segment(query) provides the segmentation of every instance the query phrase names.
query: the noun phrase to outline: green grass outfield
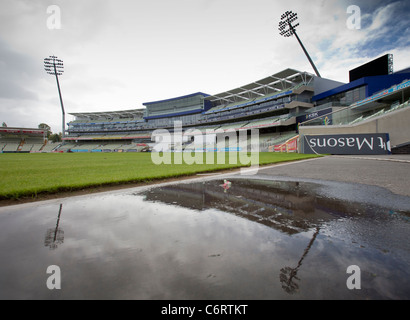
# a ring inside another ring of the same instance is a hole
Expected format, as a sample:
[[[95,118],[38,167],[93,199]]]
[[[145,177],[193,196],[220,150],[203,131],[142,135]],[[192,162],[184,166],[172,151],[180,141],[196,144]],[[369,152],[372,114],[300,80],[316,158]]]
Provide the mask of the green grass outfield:
[[[35,197],[40,194],[79,190],[85,188],[130,183],[145,182],[162,179],[191,175],[203,172],[208,172],[243,167],[238,160],[238,164],[167,164],[155,165],[151,158],[151,153],[51,153],[47,154],[0,154],[0,199],[17,199],[23,197]],[[312,158],[317,156],[312,155],[277,153],[259,153],[259,165],[263,165]]]

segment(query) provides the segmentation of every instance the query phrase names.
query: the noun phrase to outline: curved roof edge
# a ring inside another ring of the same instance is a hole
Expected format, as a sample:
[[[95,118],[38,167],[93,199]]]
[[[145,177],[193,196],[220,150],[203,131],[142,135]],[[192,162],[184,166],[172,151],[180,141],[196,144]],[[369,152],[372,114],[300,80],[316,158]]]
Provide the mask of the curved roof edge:
[[[195,96],[200,95],[204,97],[209,97],[209,95],[205,93],[201,92],[197,92],[195,93],[178,97],[167,99],[156,101],[143,103],[144,106],[160,103],[168,102],[173,101],[179,100],[192,97]]]

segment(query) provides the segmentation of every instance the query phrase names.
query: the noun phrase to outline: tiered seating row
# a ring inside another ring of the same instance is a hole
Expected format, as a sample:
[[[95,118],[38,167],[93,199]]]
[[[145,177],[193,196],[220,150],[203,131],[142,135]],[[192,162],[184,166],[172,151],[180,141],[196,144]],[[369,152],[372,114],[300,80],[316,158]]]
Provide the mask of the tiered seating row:
[[[145,144],[141,144],[133,143],[129,144],[115,143],[100,144],[102,143],[68,143],[62,146],[58,149],[59,151],[70,152],[68,151],[75,152],[103,152],[126,151],[130,151],[132,150],[139,151],[145,148],[146,146]]]
[[[300,88],[300,87],[304,85],[303,83],[292,88],[284,90],[279,92],[275,92],[270,94],[265,95],[263,98],[256,98],[248,100],[244,100],[239,102],[235,102],[227,105],[221,105],[210,109],[206,112],[203,114],[211,114],[217,112],[221,112],[230,110],[235,109],[242,108],[247,106],[254,105],[266,102],[269,100],[273,100],[284,96],[289,95],[295,90]]]

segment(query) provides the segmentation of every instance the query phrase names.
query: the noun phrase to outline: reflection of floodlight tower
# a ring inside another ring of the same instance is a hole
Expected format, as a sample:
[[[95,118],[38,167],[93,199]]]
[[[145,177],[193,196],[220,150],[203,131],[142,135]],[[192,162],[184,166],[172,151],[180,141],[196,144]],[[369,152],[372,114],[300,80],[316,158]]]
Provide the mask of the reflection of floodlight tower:
[[[303,259],[305,258],[313,244],[316,238],[319,233],[320,229],[318,226],[313,236],[303,254],[298,263],[296,268],[286,267],[285,267],[280,270],[280,282],[282,283],[282,287],[286,292],[290,294],[294,294],[299,288],[299,286],[296,282],[296,280],[301,280],[297,277],[297,273],[302,264]]]
[[[297,14],[298,13],[294,13],[291,11],[287,11],[281,16],[281,20],[279,23],[279,27],[280,35],[284,36],[285,37],[290,37],[294,34],[296,37],[303,50],[307,57],[315,72],[318,77],[321,77],[317,69],[309,55],[307,51],[303,45],[296,32],[296,27],[298,27],[299,23],[292,25],[292,22],[294,22],[298,19]]]
[[[50,56],[49,58],[45,58],[44,61],[44,66],[47,73],[51,75],[55,75],[56,78],[59,95],[62,112],[62,136],[64,139],[65,135],[65,114],[63,102],[59,83],[58,76],[58,75],[62,75],[64,66],[63,65],[63,61],[59,59],[58,60],[56,56]]]
[[[44,245],[49,247],[53,250],[57,248],[60,243],[61,245],[64,241],[64,232],[59,226],[61,213],[62,211],[62,204],[60,204],[60,207],[58,216],[56,226],[55,228],[51,228],[47,230],[45,238]]]

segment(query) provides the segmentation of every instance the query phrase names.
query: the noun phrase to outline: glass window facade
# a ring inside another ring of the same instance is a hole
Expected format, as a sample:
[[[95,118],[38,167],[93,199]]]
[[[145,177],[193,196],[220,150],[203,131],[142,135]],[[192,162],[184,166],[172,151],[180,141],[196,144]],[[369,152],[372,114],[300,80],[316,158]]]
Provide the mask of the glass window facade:
[[[153,116],[158,116],[170,114],[177,113],[187,112],[195,110],[204,110],[204,96],[198,94],[193,96],[184,97],[177,99],[173,99],[151,103],[145,104],[147,109],[146,110],[146,116],[150,117]]]
[[[362,86],[357,88],[340,93],[326,98],[318,101],[317,104],[320,105],[327,104],[331,104],[337,106],[348,106],[358,101],[362,100],[366,98],[366,86]]]

